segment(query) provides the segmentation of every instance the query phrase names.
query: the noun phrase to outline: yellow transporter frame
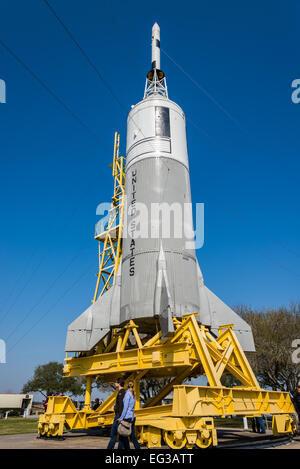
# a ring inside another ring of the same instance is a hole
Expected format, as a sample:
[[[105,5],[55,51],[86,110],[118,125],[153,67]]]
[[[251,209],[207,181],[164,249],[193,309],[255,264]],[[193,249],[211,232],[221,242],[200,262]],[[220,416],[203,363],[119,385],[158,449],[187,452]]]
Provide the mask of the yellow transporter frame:
[[[114,417],[113,408],[117,393],[116,391],[95,411],[90,409],[92,382],[100,378],[106,382],[114,382],[117,377],[123,376],[126,382],[133,380],[135,385],[136,403],[136,426],[140,442],[145,444],[150,448],[160,447],[163,441],[171,448],[176,449],[197,447],[204,448],[217,444],[217,440],[213,417],[225,417],[231,415],[258,416],[265,412],[273,414],[273,434],[278,435],[292,433],[294,429],[293,417],[294,409],[288,393],[262,390],[236,337],[231,325],[219,327],[219,337],[215,337],[203,326],[198,324],[195,314],[185,316],[180,320],[173,318],[175,331],[172,337],[163,338],[157,320],[155,332],[151,335],[139,334],[137,325],[132,321],[119,328],[112,329],[97,345],[93,351],[73,357],[66,357],[65,373],[67,377],[86,377],[85,405],[83,410],[78,411],[69,397],[50,397],[46,413],[41,416],[39,422],[39,434],[46,437],[62,436],[64,429],[84,429],[111,426]],[[93,302],[114,284],[121,259],[125,177],[124,172],[124,158],[119,156],[119,134],[115,134],[113,165],[114,189],[108,226],[104,232],[94,236],[99,242],[99,272]],[[170,377],[170,383],[140,408],[140,380],[155,377]],[[227,373],[233,375],[242,385],[230,389],[221,385],[221,376]],[[193,386],[182,384],[185,380],[205,374],[209,386]],[[173,392],[173,404],[162,405],[163,398]]]
[[[161,447],[162,439],[172,449],[191,448],[196,444],[200,449],[217,444],[216,432],[214,428],[213,417],[225,417],[231,415],[257,416],[267,412],[273,414],[273,431],[276,436],[292,432],[294,409],[288,393],[272,391],[265,391],[260,388],[247,359],[230,325],[221,327],[218,338],[214,338],[205,327],[198,324],[194,314],[185,316],[182,321],[174,320],[175,332],[173,337],[162,338],[160,331],[150,338],[141,338],[138,333],[138,327],[132,320],[122,328],[113,330],[98,344],[96,353],[86,356],[66,359],[65,372],[66,376],[86,376],[85,408],[78,412],[69,397],[50,397],[47,412],[40,417],[39,434],[46,436],[62,436],[64,426],[68,429],[82,429],[111,426],[114,416],[113,411],[116,395],[116,391],[95,411],[90,410],[91,390],[92,382],[100,377],[106,381],[113,382],[117,376],[124,376],[125,381],[134,380],[137,399],[136,422],[140,441],[150,447]],[[139,384],[141,378],[146,379],[156,376],[170,376],[173,380],[146,403],[143,408],[139,408]],[[223,373],[230,373],[239,380],[242,386],[231,388],[222,387],[221,380]],[[201,375],[207,376],[209,386],[193,386],[181,384],[185,379]],[[161,405],[162,400],[173,390],[173,404]]]

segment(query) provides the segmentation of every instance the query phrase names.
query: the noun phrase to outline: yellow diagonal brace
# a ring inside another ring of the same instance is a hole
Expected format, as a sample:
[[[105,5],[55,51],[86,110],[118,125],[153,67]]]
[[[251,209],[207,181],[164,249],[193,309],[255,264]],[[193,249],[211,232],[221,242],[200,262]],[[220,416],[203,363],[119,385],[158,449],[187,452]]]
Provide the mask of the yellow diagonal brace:
[[[247,386],[254,387],[256,387],[253,383],[249,378],[249,376],[244,374],[241,370],[231,363],[227,362],[225,369],[234,376],[243,384]],[[222,354],[219,352],[208,343],[207,344],[207,348],[209,349],[211,357],[213,357],[217,363],[219,361],[222,359]]]
[[[216,365],[216,373],[220,379],[226,367],[229,360],[234,349],[234,345],[229,343],[222,357]]]
[[[202,365],[210,386],[221,386],[220,380],[216,373],[213,362],[210,355],[203,335],[204,331],[200,329],[197,323],[195,316],[190,316],[189,320],[191,323],[190,331],[192,335],[194,344],[200,361]]]
[[[144,408],[154,406],[160,403],[164,397],[168,395],[172,389],[174,385],[181,384],[185,378],[186,378],[192,374],[199,365],[198,363],[190,367],[189,367],[177,376],[167,385],[155,396],[151,398],[145,403]]]
[[[138,348],[142,348],[143,346],[137,330],[137,326],[135,327],[133,327],[132,331],[136,340],[136,341]]]
[[[119,390],[115,390],[101,405],[96,411],[100,414],[104,414],[107,412],[111,411],[115,403],[116,398]],[[136,374],[135,373],[130,375],[129,377],[125,379],[125,386],[127,386],[129,381],[131,381],[140,380],[144,375],[147,371],[148,370],[144,370]]]
[[[241,368],[243,375],[247,377],[252,386],[256,387],[256,388],[260,389],[259,383],[258,382],[253,372],[251,367],[241,346],[238,341],[236,336],[232,328],[230,326],[227,330],[227,333],[229,337],[229,339],[232,343],[234,347],[234,355],[236,358],[238,363]]]

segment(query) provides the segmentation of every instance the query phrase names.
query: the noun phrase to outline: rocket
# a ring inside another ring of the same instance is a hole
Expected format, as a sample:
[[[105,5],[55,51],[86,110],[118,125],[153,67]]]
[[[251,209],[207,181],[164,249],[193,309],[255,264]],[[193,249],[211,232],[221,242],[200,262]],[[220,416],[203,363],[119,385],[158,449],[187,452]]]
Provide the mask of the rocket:
[[[160,28],[156,22],[152,29],[152,52],[151,69],[147,75],[143,99],[131,108],[127,121],[126,164],[125,181],[125,225],[122,249],[122,261],[119,267],[115,284],[68,326],[65,351],[89,352],[109,332],[110,328],[124,325],[127,321],[132,320],[139,325],[139,332],[150,333],[154,331],[158,319],[163,336],[171,336],[174,331],[173,318],[179,318],[190,313],[198,313],[197,321],[209,328],[212,334],[218,335],[218,329],[220,325],[234,324],[233,328],[244,351],[255,351],[251,327],[229,307],[207,288],[196,256],[194,242],[192,238],[193,222],[185,114],[179,105],[169,99],[165,74],[160,68]]]

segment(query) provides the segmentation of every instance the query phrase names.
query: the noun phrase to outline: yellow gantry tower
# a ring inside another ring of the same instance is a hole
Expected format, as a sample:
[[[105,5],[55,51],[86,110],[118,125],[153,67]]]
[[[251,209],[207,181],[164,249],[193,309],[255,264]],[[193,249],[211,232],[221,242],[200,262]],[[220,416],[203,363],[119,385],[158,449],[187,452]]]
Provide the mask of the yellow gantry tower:
[[[173,318],[174,334],[169,337],[163,337],[157,322],[152,334],[139,334],[138,327],[132,320],[117,328],[112,328],[91,352],[77,354],[73,357],[66,357],[64,370],[66,377],[86,378],[85,407],[78,411],[68,396],[50,397],[46,413],[40,416],[38,433],[43,437],[60,437],[65,429],[82,429],[111,426],[114,416],[113,409],[117,392],[108,397],[95,411],[90,408],[92,383],[100,378],[105,382],[114,382],[117,377],[123,376],[126,384],[130,380],[135,382],[136,405],[136,425],[139,442],[150,448],[158,448],[165,444],[172,449],[191,448],[206,448],[217,445],[217,435],[214,426],[214,416],[223,417],[235,415],[255,417],[267,413],[273,414],[272,428],[275,436],[292,433],[295,428],[293,416],[295,411],[288,393],[262,390],[240,345],[231,325],[220,326],[218,337],[213,336],[207,328],[197,322],[195,314],[188,314],[180,320]],[[99,268],[93,303],[114,284],[122,256],[122,234],[124,222],[125,182],[125,158],[119,156],[119,134],[115,132],[112,172],[114,181],[114,189],[107,226],[103,232],[95,234],[95,238],[99,243]],[[170,382],[141,407],[140,402],[140,379],[170,377]],[[241,385],[230,388],[223,386],[221,380],[224,373],[234,376]],[[186,380],[201,376],[207,377],[207,386],[186,385]],[[172,404],[163,405],[164,398],[170,395],[174,398]]]
[[[124,209],[125,189],[125,158],[119,155],[119,148],[120,138],[119,134],[115,131],[112,173],[114,180],[114,193],[112,199],[108,225],[105,231],[95,235],[95,239],[99,242],[99,271],[97,275],[97,281],[94,296],[92,300],[93,303],[106,291],[115,283],[116,276],[119,266],[122,253],[122,233]]]

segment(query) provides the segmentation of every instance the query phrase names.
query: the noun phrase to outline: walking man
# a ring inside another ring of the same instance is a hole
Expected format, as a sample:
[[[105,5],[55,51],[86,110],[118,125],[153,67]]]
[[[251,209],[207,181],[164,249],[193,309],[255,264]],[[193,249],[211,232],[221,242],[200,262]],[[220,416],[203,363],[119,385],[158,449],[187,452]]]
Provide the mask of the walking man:
[[[300,383],[299,381],[295,395],[293,397],[293,403],[297,414],[296,417],[298,417],[297,426],[297,427],[299,426],[300,418]],[[298,431],[298,434],[300,429],[300,428],[296,430]]]
[[[125,392],[126,392],[124,388],[124,379],[122,378],[117,378],[116,383],[115,381],[115,386],[118,391],[117,397],[116,398],[116,402],[114,407],[115,415],[111,430],[110,440],[107,448],[110,449],[114,449],[118,433],[118,429],[119,421],[121,415],[123,411],[124,404],[123,399],[124,401]]]

